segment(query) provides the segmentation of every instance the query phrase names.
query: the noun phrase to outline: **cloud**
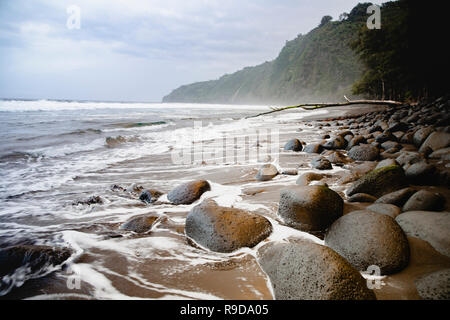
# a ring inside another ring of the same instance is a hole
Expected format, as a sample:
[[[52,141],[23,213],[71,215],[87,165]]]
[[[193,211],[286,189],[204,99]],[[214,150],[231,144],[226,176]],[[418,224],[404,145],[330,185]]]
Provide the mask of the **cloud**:
[[[34,1],[18,0],[3,0],[0,4],[0,69],[0,96],[7,97],[90,99],[101,100],[159,100],[177,86],[195,81],[212,79],[238,70],[247,65],[255,65],[275,58],[286,40],[292,39],[299,33],[305,33],[317,25],[323,15],[330,14],[336,18],[338,14],[351,9],[358,1],[348,0],[315,1],[309,0],[256,0],[252,1],[230,0],[226,1],[210,0],[69,0],[38,0]],[[81,29],[70,30],[66,28],[67,7],[74,4],[81,8]]]

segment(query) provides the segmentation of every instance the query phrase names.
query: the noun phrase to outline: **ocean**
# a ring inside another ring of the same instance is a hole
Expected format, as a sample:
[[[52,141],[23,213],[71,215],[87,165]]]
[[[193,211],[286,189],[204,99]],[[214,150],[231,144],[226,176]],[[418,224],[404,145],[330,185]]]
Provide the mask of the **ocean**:
[[[242,189],[257,185],[252,179],[253,170],[264,161],[278,164],[277,153],[281,148],[277,144],[273,153],[262,152],[258,158],[229,157],[219,152],[207,158],[188,156],[184,162],[173,156],[177,151],[194,150],[197,143],[204,141],[209,151],[223,149],[222,140],[233,140],[232,149],[251,151],[269,142],[258,137],[256,141],[241,139],[256,132],[267,134],[268,129],[279,138],[297,132],[305,112],[294,111],[249,119],[244,117],[268,110],[268,106],[238,106],[220,105],[58,101],[44,100],[35,101],[1,100],[0,108],[0,249],[20,244],[46,245],[54,247],[68,247],[74,252],[65,270],[56,270],[51,266],[45,266],[37,272],[21,269],[0,281],[0,296],[13,298],[66,299],[271,299],[272,295],[268,279],[257,263],[255,249],[244,249],[228,254],[215,253],[188,244],[183,230],[185,217],[193,205],[169,205],[164,194],[159,205],[146,204],[139,200],[139,192],[148,187],[166,193],[184,181],[207,179],[213,188],[201,198],[213,198],[221,205],[262,212],[274,226],[273,238],[282,238],[294,234],[301,237],[313,237],[307,234],[287,228],[278,223],[270,205],[246,201]],[[138,235],[120,230],[120,225],[132,216],[155,212],[160,218],[148,235]],[[88,203],[92,197],[100,197],[101,203]],[[76,287],[67,284],[75,279],[80,281]],[[273,179],[275,184],[293,181]],[[326,114],[325,109],[308,114]],[[197,130],[200,125],[203,131],[199,138]]]

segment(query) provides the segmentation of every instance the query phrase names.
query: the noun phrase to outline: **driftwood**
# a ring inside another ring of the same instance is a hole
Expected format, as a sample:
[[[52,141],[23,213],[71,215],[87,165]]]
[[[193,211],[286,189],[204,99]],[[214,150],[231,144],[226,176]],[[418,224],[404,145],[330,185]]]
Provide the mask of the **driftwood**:
[[[353,105],[360,104],[384,105],[397,106],[405,103],[391,100],[356,100],[350,101],[345,95],[344,97],[347,102],[329,103],[315,103],[301,104],[294,106],[275,108],[274,107],[269,111],[246,117],[246,119],[251,118],[257,117],[263,115],[271,114],[272,113],[290,109],[299,108],[306,110],[313,110],[322,108]]]

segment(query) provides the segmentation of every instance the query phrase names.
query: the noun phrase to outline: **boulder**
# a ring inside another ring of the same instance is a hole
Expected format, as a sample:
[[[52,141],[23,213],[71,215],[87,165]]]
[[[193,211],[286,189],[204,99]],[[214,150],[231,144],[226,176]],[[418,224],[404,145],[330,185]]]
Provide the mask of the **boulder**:
[[[396,137],[390,132],[388,131],[386,131],[378,135],[375,139],[376,142],[383,143],[387,141],[396,141]]]
[[[13,274],[16,269],[20,267],[24,267],[28,268],[27,272],[31,274],[39,273],[41,270],[51,266],[57,266],[63,264],[73,253],[71,249],[46,246],[42,245],[16,245],[9,247],[0,249],[0,278]],[[0,292],[2,288],[2,283],[0,280]]]
[[[267,181],[272,179],[276,176],[278,175],[278,171],[276,167],[274,165],[270,164],[264,164],[259,170],[256,176],[255,177],[256,180],[261,181]]]
[[[231,252],[243,247],[253,247],[269,236],[272,231],[272,224],[263,216],[240,209],[223,207],[219,206],[212,200],[207,200],[192,208],[186,219],[185,234],[197,243],[213,251],[222,252]]]
[[[419,211],[408,211],[410,212],[405,212],[396,217],[397,222],[408,236],[416,237],[428,242],[431,246],[442,254],[450,257],[450,236],[449,232],[450,228],[450,212]]]
[[[442,132],[432,132],[422,144],[419,150],[419,152],[424,152],[429,147],[432,151],[436,151],[440,149],[445,148],[450,146],[450,133]]]
[[[332,167],[331,162],[327,159],[323,157],[320,156],[315,158],[311,161],[311,166],[316,169],[321,170],[328,170],[332,169]]]
[[[363,193],[358,193],[351,196],[351,197],[346,200],[349,202],[362,202],[371,203],[377,200],[377,198],[371,195]]]
[[[402,151],[398,157],[396,159],[397,162],[402,166],[408,165],[423,161],[425,160],[422,154],[421,154],[417,152],[406,151]]]
[[[352,184],[346,192],[348,196],[358,193],[366,193],[376,197],[384,196],[383,195],[400,189],[406,186],[406,178],[403,169],[399,166],[390,166],[384,167],[371,171]]]
[[[420,185],[434,185],[437,181],[436,177],[437,175],[437,171],[435,166],[426,162],[425,160],[421,162],[417,162],[407,167],[405,174],[409,182],[413,184]]]
[[[174,204],[178,205],[179,204],[190,204],[194,202],[200,198],[203,193],[211,190],[210,184],[205,180],[197,180],[180,185],[169,192],[167,196],[168,200]]]
[[[307,172],[302,174],[297,178],[296,183],[296,184],[301,186],[305,186],[309,185],[311,181],[317,181],[322,179],[328,175],[312,172]]]
[[[366,210],[382,214],[385,214],[395,219],[402,212],[401,208],[398,207],[392,204],[378,203],[374,203],[366,208]]]
[[[325,235],[325,244],[334,250],[349,261],[354,266],[359,270],[364,271],[370,266],[375,265],[381,269],[382,274],[391,274],[400,271],[408,265],[409,261],[409,245],[406,236],[400,227],[392,217],[370,211],[354,211],[343,216],[333,223]]]
[[[375,169],[379,169],[385,167],[398,165],[398,164],[395,159],[386,159],[381,161],[380,161],[375,168]]]
[[[412,195],[407,202],[403,205],[403,211],[443,211],[445,204],[445,197],[438,193],[425,190],[420,190]]]
[[[284,150],[289,151],[302,151],[303,147],[301,143],[298,139],[291,139],[285,144],[284,149]]]
[[[422,276],[415,280],[415,285],[418,293],[421,298],[427,300],[450,300],[450,268],[449,268],[427,274]]]
[[[417,190],[413,188],[409,187],[402,189],[385,195],[376,200],[376,203],[380,203],[391,204],[395,205],[399,207],[402,207],[406,202],[413,194],[417,192]]]
[[[374,292],[367,288],[367,282],[355,268],[330,248],[311,242],[301,241],[297,243],[271,243],[260,248],[258,253],[260,266],[270,278],[276,300],[375,300]]]
[[[356,146],[362,143],[366,143],[367,141],[365,137],[360,135],[356,135],[358,136],[354,136],[350,142],[348,143],[347,150],[349,150],[355,146]]]
[[[331,150],[340,149],[345,149],[348,143],[344,138],[340,136],[336,136],[324,144],[323,147],[326,149],[333,149]]]
[[[420,129],[416,131],[413,137],[413,143],[418,149],[427,138],[435,129],[436,128],[429,126],[431,127],[425,127]]]
[[[321,144],[315,143],[317,144],[308,144],[304,147],[303,151],[307,153],[318,153],[318,154],[322,152],[323,150],[323,146]]]
[[[433,152],[429,156],[430,159],[439,159],[443,160],[450,161],[450,147],[448,148],[443,148]]]
[[[338,164],[336,165],[342,164],[346,164],[353,161],[350,159],[349,159],[339,151],[328,151],[323,154],[332,164]]]
[[[348,156],[352,159],[354,160],[365,161],[373,161],[377,159],[379,155],[379,149],[374,146],[366,144],[361,144],[359,145],[354,147],[348,152]]]
[[[121,229],[129,231],[132,231],[136,233],[144,233],[150,230],[151,230],[152,227],[154,223],[158,218],[158,216],[149,214],[144,214],[146,215],[141,215],[133,217],[120,226]]]
[[[148,189],[146,190],[145,190],[140,194],[139,199],[144,202],[150,203],[156,201],[163,193],[153,189]]]
[[[280,192],[280,199],[278,211],[278,215],[290,226],[303,231],[323,231],[328,227],[338,218],[343,215],[343,200],[336,192],[324,186],[305,186],[303,187],[297,187],[290,189],[285,189]]]

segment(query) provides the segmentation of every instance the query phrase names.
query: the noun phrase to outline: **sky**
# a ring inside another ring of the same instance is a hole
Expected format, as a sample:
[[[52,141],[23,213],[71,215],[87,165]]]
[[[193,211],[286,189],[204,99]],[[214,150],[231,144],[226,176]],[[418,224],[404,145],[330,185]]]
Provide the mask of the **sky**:
[[[215,79],[227,73],[275,59],[286,41],[294,38],[300,33],[304,34],[317,26],[324,15],[331,15],[336,21],[341,13],[350,11],[359,1],[347,0],[133,0],[0,0],[0,98],[55,99],[102,101],[137,101],[158,102],[174,89],[184,84]],[[80,9],[80,27],[76,28],[73,12],[67,9],[73,5]]]

